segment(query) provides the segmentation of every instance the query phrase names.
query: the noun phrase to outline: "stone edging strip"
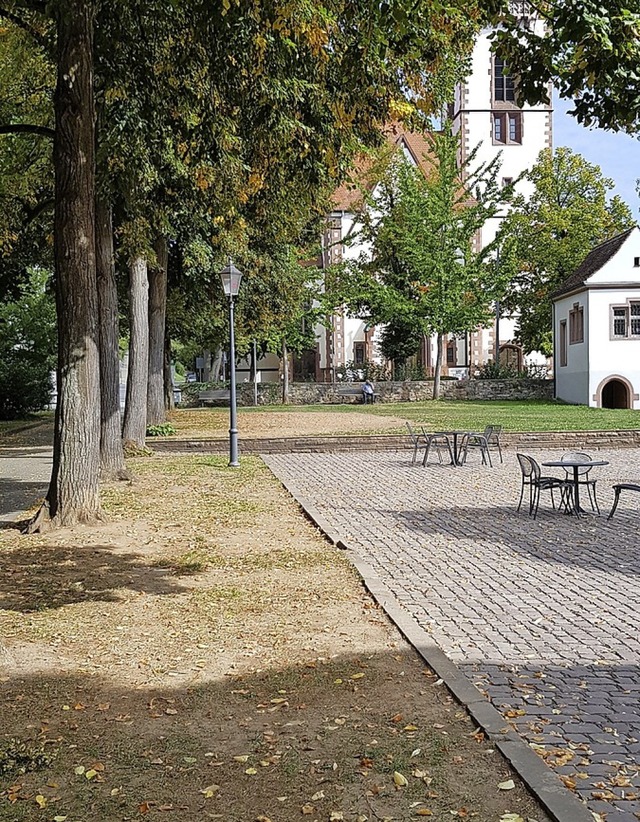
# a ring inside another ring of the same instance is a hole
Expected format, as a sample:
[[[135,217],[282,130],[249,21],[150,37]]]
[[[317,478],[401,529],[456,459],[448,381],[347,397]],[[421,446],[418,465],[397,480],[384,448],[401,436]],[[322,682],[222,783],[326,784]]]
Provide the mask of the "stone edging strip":
[[[239,449],[241,454],[252,455],[275,453],[310,452],[337,452],[371,450],[389,450],[408,449],[410,445],[407,434],[374,434],[370,435],[354,434],[337,436],[294,437],[288,438],[282,437],[246,439],[240,438]],[[501,434],[501,443],[504,449],[527,448],[612,448],[640,446],[640,430],[617,430],[611,431],[553,432],[507,433]],[[196,451],[203,453],[228,454],[229,439],[209,439],[187,440],[148,438],[146,442],[149,447],[158,452],[189,453]]]
[[[516,732],[505,724],[506,720],[459,668],[439,647],[428,634],[398,602],[393,594],[373,570],[327,523],[323,516],[304,496],[294,484],[287,482],[285,487],[311,520],[336,547],[346,551],[349,559],[360,575],[366,588],[398,629],[429,666],[443,681],[447,687],[511,764],[523,781],[556,822],[593,822],[594,817],[583,802],[574,795]]]

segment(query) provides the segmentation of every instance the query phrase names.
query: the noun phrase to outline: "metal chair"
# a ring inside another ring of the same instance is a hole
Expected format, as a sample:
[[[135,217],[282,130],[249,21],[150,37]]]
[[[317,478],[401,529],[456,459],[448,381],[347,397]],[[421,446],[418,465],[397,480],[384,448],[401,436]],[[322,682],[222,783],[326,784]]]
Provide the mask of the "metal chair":
[[[640,484],[627,482],[628,483],[620,483],[613,486],[615,497],[614,502],[608,517],[609,521],[613,517],[619,502],[621,491],[625,490],[640,492]]]
[[[433,447],[438,455],[439,462],[442,463],[442,449],[445,448],[450,460],[451,464],[455,464],[455,457],[450,440],[448,435],[442,432],[426,432],[422,427],[422,434],[427,443],[422,463],[423,466],[427,466],[430,449]]]
[[[529,487],[529,515],[536,518],[539,504],[540,492],[544,490],[550,490],[552,505],[555,510],[555,502],[553,494],[554,489],[560,489],[561,497],[561,503],[567,513],[573,508],[573,483],[558,477],[542,476],[540,467],[534,458],[524,454],[516,454],[522,474],[522,481],[520,497],[517,509],[519,511],[524,497],[525,487]]]
[[[406,425],[413,448],[412,465],[415,465],[419,449],[428,449],[428,441],[424,434],[414,431],[410,423],[406,422]]]
[[[480,448],[483,464],[488,463],[491,468],[492,466],[490,451],[490,438],[493,434],[494,426],[486,426],[484,433],[474,432],[470,432],[465,435],[462,442],[460,450],[461,454],[461,461],[463,464],[466,462],[469,448]],[[501,461],[502,457],[500,453]]]
[[[587,466],[577,468],[578,474],[578,481],[579,485],[586,485],[592,510],[600,514],[600,510],[596,498],[596,480],[588,477],[591,467]],[[571,452],[573,451],[562,454],[561,461],[579,459],[592,459],[589,455],[583,452]],[[567,481],[569,479],[574,480],[574,467],[564,468]]]

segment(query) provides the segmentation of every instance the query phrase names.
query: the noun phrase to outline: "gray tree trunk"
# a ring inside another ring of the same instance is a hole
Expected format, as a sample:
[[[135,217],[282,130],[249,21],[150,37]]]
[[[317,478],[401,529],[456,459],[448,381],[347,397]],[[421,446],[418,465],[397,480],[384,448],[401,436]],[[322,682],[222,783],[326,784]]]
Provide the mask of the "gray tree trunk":
[[[443,357],[444,341],[445,335],[440,332],[437,336],[437,349],[436,360],[434,370],[433,399],[439,399],[440,393],[440,382]]]
[[[152,426],[166,422],[164,383],[165,334],[166,316],[168,249],[166,238],[160,236],[154,245],[157,259],[157,263],[149,272],[148,316],[149,328],[149,359],[147,397],[147,424]]]
[[[57,80],[54,103],[55,111],[54,167],[55,175],[54,249],[56,280],[56,301],[58,321],[58,396],[54,437],[53,469],[46,500],[29,527],[29,531],[42,531],[52,527],[94,522],[101,518],[99,497],[100,441],[99,351],[95,247],[95,142],[93,82],[93,3],[82,0],[68,0],[65,10],[57,16]]]
[[[149,356],[148,290],[147,259],[137,255],[130,263],[130,281],[129,285],[130,303],[129,313],[130,329],[129,354],[129,367],[127,383],[123,433],[124,444],[139,449],[145,448],[148,370]]]
[[[101,411],[100,442],[101,475],[103,479],[129,479],[130,475],[126,468],[122,443],[122,423],[120,409],[119,328],[119,316],[114,257],[112,218],[111,207],[100,197],[96,197],[96,263],[99,315],[100,353],[100,389]]]
[[[282,349],[283,380],[282,389],[282,396],[283,404],[289,404],[289,354],[286,342],[286,340],[283,340]]]
[[[174,409],[175,405],[173,387],[173,378],[171,368],[171,341],[167,331],[165,334],[164,347],[164,397],[165,409],[169,411]]]

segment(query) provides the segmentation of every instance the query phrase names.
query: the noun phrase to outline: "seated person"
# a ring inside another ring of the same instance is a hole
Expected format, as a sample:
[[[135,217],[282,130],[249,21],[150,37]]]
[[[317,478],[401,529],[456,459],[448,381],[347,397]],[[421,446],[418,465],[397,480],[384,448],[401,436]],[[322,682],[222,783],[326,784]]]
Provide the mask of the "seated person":
[[[374,388],[372,383],[368,379],[362,384],[363,399],[363,403],[366,404],[373,403],[375,399],[374,392]]]

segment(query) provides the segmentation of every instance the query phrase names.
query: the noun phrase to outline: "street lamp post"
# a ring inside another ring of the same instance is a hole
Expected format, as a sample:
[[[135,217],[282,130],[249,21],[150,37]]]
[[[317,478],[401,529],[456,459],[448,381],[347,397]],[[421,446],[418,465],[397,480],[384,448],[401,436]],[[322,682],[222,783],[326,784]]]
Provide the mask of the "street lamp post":
[[[238,447],[237,412],[235,354],[234,319],[234,298],[238,295],[242,278],[242,274],[233,264],[229,256],[227,264],[220,274],[225,295],[229,298],[229,328],[230,350],[230,413],[229,444],[229,467],[239,467]]]

